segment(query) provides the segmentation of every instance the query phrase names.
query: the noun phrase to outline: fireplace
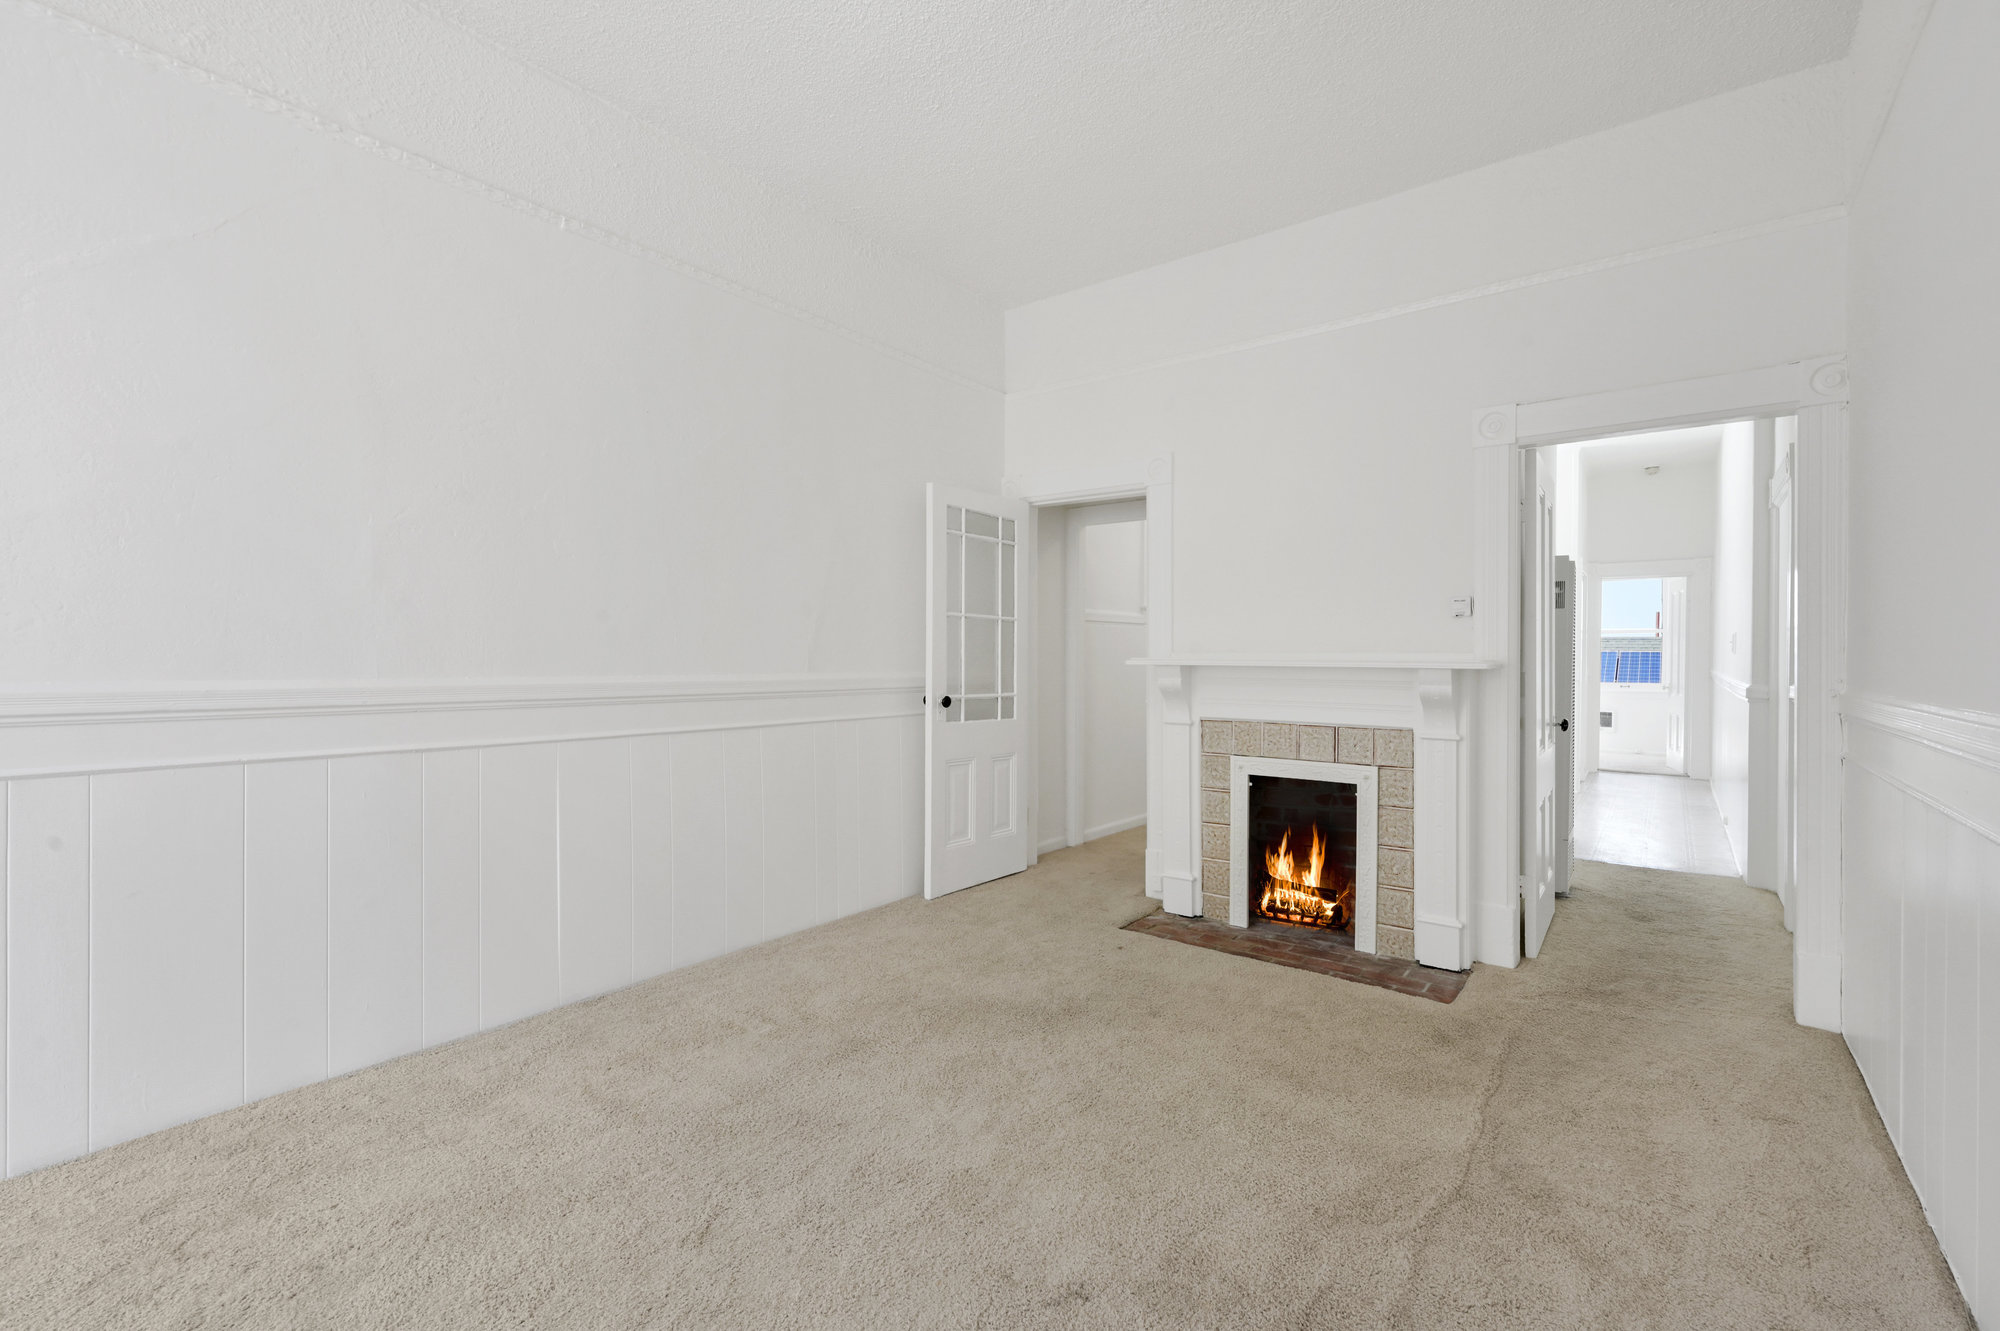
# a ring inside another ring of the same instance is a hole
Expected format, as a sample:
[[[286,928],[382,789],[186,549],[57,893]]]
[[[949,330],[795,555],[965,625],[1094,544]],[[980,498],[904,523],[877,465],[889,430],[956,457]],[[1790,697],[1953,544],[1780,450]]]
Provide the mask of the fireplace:
[[[1203,876],[1227,896],[1209,895],[1206,913],[1241,929],[1262,918],[1347,934],[1355,951],[1412,959],[1410,918],[1411,768],[1409,731],[1260,722],[1204,721],[1204,741],[1216,745],[1203,756]]]
[[[1250,915],[1296,925],[1330,930],[1351,937],[1355,920],[1357,785],[1350,783],[1270,775],[1252,775],[1248,784],[1248,900]]]

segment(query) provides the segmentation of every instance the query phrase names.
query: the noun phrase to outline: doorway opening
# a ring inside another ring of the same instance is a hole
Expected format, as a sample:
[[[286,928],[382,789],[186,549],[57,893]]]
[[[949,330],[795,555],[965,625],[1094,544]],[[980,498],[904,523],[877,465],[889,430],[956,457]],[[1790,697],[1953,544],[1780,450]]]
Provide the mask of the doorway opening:
[[[1596,709],[1598,770],[1664,775],[1687,775],[1687,612],[1690,578],[1680,577],[1607,577],[1598,579],[1597,630],[1592,640],[1579,643],[1579,659],[1595,663],[1599,701]]]
[[[1796,418],[1787,416],[1618,435],[1523,450],[1523,720],[1524,770],[1523,889],[1534,867],[1548,883],[1566,885],[1568,860],[1579,859],[1741,878],[1789,900],[1792,826],[1791,679],[1797,628],[1787,479],[1796,438]],[[1537,708],[1536,689],[1566,654],[1577,662],[1572,693]],[[1548,611],[1563,593],[1565,564],[1572,560],[1577,614],[1565,630]],[[1538,749],[1567,758],[1538,777],[1532,764]],[[1556,784],[1551,771],[1564,764],[1572,773],[1568,792],[1535,789]],[[1559,864],[1534,866],[1537,836]],[[1570,826],[1545,827],[1567,804]]]
[[[1035,694],[1036,853],[1040,854],[1145,826],[1147,819],[1147,743],[1149,691],[1146,668],[1128,664],[1148,654],[1149,605],[1146,500],[1035,506]]]

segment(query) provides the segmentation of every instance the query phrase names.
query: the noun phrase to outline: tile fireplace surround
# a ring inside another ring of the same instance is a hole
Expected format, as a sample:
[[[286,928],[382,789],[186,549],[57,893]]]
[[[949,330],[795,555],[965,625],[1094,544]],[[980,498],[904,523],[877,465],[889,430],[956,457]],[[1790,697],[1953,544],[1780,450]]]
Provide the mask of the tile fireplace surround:
[[[1158,657],[1133,662],[1150,668],[1157,700],[1149,710],[1155,761],[1149,779],[1148,889],[1171,915],[1205,918],[1230,929],[1233,889],[1249,890],[1231,881],[1233,851],[1228,832],[1232,769],[1250,773],[1329,765],[1317,779],[1345,782],[1333,769],[1365,774],[1377,797],[1377,835],[1357,849],[1356,925],[1363,924],[1360,855],[1375,851],[1379,956],[1457,972],[1471,967],[1476,936],[1485,936],[1485,955],[1512,964],[1508,943],[1518,937],[1518,890],[1503,874],[1491,877],[1491,901],[1475,900],[1471,867],[1478,833],[1471,822],[1476,753],[1466,737],[1478,720],[1478,689],[1489,663],[1443,657],[1251,658],[1221,655]],[[1500,821],[1493,842],[1488,854],[1508,850]]]
[[[1357,927],[1357,948],[1387,958],[1414,960],[1415,734],[1411,729],[1204,718],[1200,724],[1201,891],[1203,916],[1219,923],[1231,923],[1231,758],[1296,760],[1372,769],[1376,777],[1376,852],[1372,950]]]

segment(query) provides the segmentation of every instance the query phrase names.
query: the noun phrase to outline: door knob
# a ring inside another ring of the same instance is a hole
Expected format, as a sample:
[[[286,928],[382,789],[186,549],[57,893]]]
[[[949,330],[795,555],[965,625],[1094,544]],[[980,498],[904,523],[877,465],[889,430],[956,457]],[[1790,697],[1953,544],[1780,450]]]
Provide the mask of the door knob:
[[[941,700],[941,705],[947,709],[951,707],[952,703],[952,699],[950,695],[944,695]]]

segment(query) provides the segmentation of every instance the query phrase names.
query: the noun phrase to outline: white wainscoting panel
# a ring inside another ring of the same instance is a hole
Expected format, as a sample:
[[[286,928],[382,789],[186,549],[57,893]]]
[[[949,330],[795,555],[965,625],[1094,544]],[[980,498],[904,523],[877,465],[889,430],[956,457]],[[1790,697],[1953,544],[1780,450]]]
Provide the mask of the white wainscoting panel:
[[[1991,1052],[2000,1046],[2000,718],[1859,698],[1848,702],[1842,1029],[1961,1287],[1982,1325],[2000,1325],[2000,1150],[2000,1059]]]
[[[725,868],[728,857],[724,813],[724,781],[725,735],[717,731],[673,736],[671,760],[673,935],[675,965],[688,965],[729,951]]]
[[[162,773],[111,774],[90,779],[90,1144],[93,1150],[242,1103],[243,1094],[244,778],[241,767],[197,767]]]
[[[568,1002],[601,994],[630,983],[633,977],[633,830],[629,740],[615,739],[574,742],[561,745],[559,780],[559,976],[561,1001]]]
[[[243,921],[243,1098],[249,1102],[327,1077],[328,765],[323,759],[249,764],[242,767],[244,840]]]
[[[471,686],[275,690],[221,698],[196,690],[109,697],[0,699],[0,730],[31,741],[1,755],[0,879],[0,1140],[9,1177],[162,1127],[465,1036],[809,925],[921,893],[921,686],[839,680],[827,685],[622,684],[570,697],[548,686],[509,686],[491,699]]]
[[[558,885],[559,861],[559,751],[556,745],[536,744],[489,749],[482,754],[481,893],[481,1025],[486,1030],[556,1006],[560,990]]]
[[[725,737],[723,776],[724,807],[723,828],[727,947],[732,951],[764,940],[765,871],[762,852],[763,826],[762,734],[757,731],[730,731]]]
[[[816,772],[813,731],[805,726],[766,731],[761,738],[764,770],[762,847],[765,870],[765,903],[766,936],[772,938],[816,923],[817,815],[814,784]]]
[[[820,723],[813,726],[814,853],[815,859],[813,918],[816,923],[829,922],[839,915],[837,903],[840,879],[839,776],[839,723]]]
[[[863,850],[868,839],[862,816],[864,794],[861,783],[860,750],[860,724],[851,722],[834,723],[835,771],[835,823],[837,838],[838,881],[836,887],[836,913],[843,916],[862,909],[862,884],[869,871],[868,857]]]
[[[674,968],[674,926],[672,804],[672,739],[664,735],[646,735],[630,739],[633,890],[633,978],[650,977]]]
[[[89,781],[84,777],[11,782],[8,794],[8,917],[7,1162],[10,1176],[82,1154],[89,1150]]]
[[[455,750],[423,754],[423,1001],[422,1038],[426,1048],[472,1034],[480,1029],[481,924],[481,754],[476,750]]]
[[[327,967],[329,1074],[337,1075],[418,1050],[423,1043],[422,872],[422,756],[415,753],[336,758],[329,763]]]

